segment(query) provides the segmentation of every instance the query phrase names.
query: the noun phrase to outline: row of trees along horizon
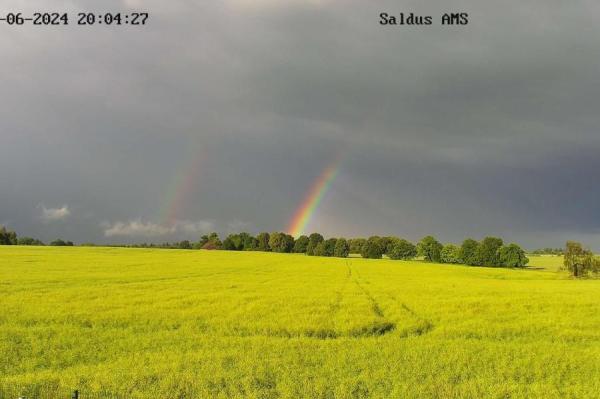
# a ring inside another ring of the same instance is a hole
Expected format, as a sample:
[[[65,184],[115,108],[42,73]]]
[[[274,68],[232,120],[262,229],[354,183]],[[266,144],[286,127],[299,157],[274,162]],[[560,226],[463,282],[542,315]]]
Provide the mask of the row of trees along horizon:
[[[178,243],[118,245],[110,246],[144,248],[192,249],[242,251],[256,251],[305,254],[309,256],[339,257],[344,258],[352,254],[360,254],[363,258],[380,259],[384,256],[394,260],[411,260],[419,256],[428,262],[477,266],[520,268],[525,267],[529,261],[524,250],[517,243],[505,244],[500,237],[486,237],[480,241],[469,238],[465,239],[461,245],[449,244],[444,245],[432,236],[423,237],[416,245],[405,239],[387,236],[372,236],[368,238],[324,238],[320,233],[313,233],[308,236],[302,235],[296,239],[287,233],[279,232],[270,233],[264,232],[254,236],[246,232],[229,234],[222,242],[217,232],[202,236],[198,242],[182,241]],[[565,255],[564,268],[576,277],[600,273],[600,263],[591,251],[584,248],[580,243],[569,241],[566,245],[566,249],[546,248],[533,252],[540,254]],[[39,240],[28,237],[18,238],[16,233],[0,226],[0,245],[45,245]],[[72,242],[59,239],[49,243],[54,246],[73,246]],[[91,242],[82,246],[95,246]]]
[[[199,243],[203,249],[219,249],[239,251],[251,250],[285,253],[304,253],[310,256],[341,257],[345,258],[351,254],[360,254],[363,258],[376,259],[381,259],[384,255],[394,260],[410,260],[420,256],[426,261],[439,263],[464,264],[476,266],[513,267],[524,267],[528,262],[525,252],[516,244],[504,245],[503,240],[495,237],[486,237],[480,242],[470,239],[465,240],[461,246],[450,244],[443,245],[432,236],[427,236],[420,240],[416,245],[405,239],[394,237],[388,237],[372,236],[368,238],[333,238],[325,239],[320,233],[314,233],[309,236],[303,235],[295,239],[291,235],[280,232],[273,233],[261,233],[254,237],[248,233],[230,234],[221,242],[216,233],[203,236]]]

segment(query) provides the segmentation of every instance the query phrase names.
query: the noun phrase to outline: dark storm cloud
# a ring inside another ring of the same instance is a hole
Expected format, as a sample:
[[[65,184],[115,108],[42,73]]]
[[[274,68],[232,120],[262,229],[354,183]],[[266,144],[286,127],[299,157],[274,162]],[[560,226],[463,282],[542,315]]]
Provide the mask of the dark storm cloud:
[[[600,75],[599,26],[595,18],[600,8],[595,2],[490,2],[466,1],[434,2],[294,1],[249,0],[169,2],[104,1],[100,10],[94,1],[31,2],[26,9],[16,1],[6,7],[22,10],[113,11],[141,8],[152,13],[148,27],[71,27],[64,28],[0,27],[0,88],[0,220],[23,233],[48,239],[59,236],[80,241],[140,240],[149,236],[167,239],[192,236],[213,227],[221,231],[242,227],[254,231],[283,229],[315,178],[333,158],[343,153],[341,172],[310,227],[334,235],[399,234],[415,239],[430,232],[455,242],[467,235],[500,234],[529,246],[560,245],[568,237],[581,237],[596,247],[600,225],[600,190],[595,172],[598,168]],[[379,12],[433,15],[435,25],[428,27],[383,27],[378,24]],[[464,27],[440,27],[438,18],[445,12],[469,12],[470,24]],[[40,210],[58,210],[69,209],[68,219],[42,220]],[[180,180],[188,183],[176,207],[171,204]],[[200,170],[185,179],[190,164],[199,165]],[[167,225],[164,218],[166,208],[177,221]]]

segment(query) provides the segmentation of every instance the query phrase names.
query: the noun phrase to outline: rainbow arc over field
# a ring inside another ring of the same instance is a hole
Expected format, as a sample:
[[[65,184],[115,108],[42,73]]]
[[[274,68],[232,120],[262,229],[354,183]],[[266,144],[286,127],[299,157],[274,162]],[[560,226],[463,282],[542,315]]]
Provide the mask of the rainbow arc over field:
[[[168,227],[172,227],[177,221],[184,214],[190,198],[201,180],[202,164],[206,157],[205,151],[195,146],[191,146],[192,149],[188,150],[188,153],[183,155],[180,164],[177,175],[173,179],[169,188],[165,193],[164,205],[160,212],[160,218],[161,224]]]
[[[206,152],[193,146],[193,150],[188,151],[188,156],[183,155],[178,172],[165,194],[164,205],[160,212],[160,218],[161,224],[167,227],[173,227],[185,212],[186,207],[189,206],[189,199],[200,182],[203,164],[206,159]],[[287,231],[294,236],[299,236],[303,234],[321,202],[339,173],[341,164],[341,157],[336,157],[333,162],[329,163],[322,171],[312,185],[309,191],[296,211],[289,223]]]
[[[287,231],[292,235],[296,237],[304,234],[306,227],[313,217],[319,205],[327,192],[338,175],[340,170],[340,160],[338,158],[324,169],[313,184],[308,194],[295,213],[289,224]]]

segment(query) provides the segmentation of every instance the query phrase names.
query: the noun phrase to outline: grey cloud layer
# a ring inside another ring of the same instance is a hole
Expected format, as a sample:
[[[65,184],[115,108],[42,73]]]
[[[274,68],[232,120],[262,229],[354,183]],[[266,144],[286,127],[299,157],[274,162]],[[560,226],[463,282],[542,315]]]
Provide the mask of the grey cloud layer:
[[[135,232],[169,230],[161,215],[170,200],[170,192],[195,156],[203,157],[175,217],[180,220],[212,220],[216,229],[226,232],[235,219],[251,230],[283,230],[314,179],[333,157],[343,152],[342,170],[311,226],[332,235],[401,234],[414,239],[426,233],[438,234],[445,240],[460,240],[466,235],[501,234],[530,246],[559,245],[568,237],[583,236],[594,246],[600,224],[600,190],[594,170],[598,170],[600,29],[593,17],[600,9],[596,2],[490,2],[468,1],[434,2],[248,1],[142,2],[152,17],[147,28],[1,28],[0,121],[0,220],[29,235],[106,241],[103,220],[135,240]],[[466,27],[380,27],[377,16],[381,11],[440,15],[446,11],[468,11],[472,22]],[[39,223],[37,204],[69,204],[69,220],[58,224]],[[49,2],[27,6],[97,11],[95,1]],[[102,10],[116,10],[136,2],[104,1]],[[172,236],[194,238],[180,228]]]

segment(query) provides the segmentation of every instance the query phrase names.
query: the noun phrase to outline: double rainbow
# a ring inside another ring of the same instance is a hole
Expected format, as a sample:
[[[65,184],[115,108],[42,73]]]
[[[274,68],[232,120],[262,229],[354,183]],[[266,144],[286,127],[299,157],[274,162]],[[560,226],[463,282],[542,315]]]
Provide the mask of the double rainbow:
[[[206,157],[205,152],[197,148],[189,152],[190,156],[184,157],[179,174],[175,176],[169,189],[166,193],[166,206],[160,211],[160,218],[162,225],[173,226],[182,216],[189,204],[189,200],[200,181],[203,161]],[[317,209],[339,173],[340,169],[340,157],[336,157],[320,174],[312,185],[309,191],[289,222],[287,230],[293,236],[297,237],[305,233],[305,229],[315,215]]]

